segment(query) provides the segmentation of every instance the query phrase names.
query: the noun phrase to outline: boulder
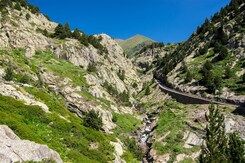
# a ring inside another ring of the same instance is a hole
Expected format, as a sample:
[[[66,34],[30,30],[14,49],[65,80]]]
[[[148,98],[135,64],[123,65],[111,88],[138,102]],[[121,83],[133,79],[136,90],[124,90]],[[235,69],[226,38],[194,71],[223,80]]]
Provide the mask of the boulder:
[[[123,145],[118,139],[118,142],[110,142],[110,143],[115,149],[114,153],[113,153],[115,157],[114,163],[126,163],[126,161],[122,159],[121,158],[121,157],[123,154],[124,153],[122,145]]]
[[[191,132],[190,132],[185,143],[184,147],[187,148],[192,148],[194,146],[201,146],[203,142],[203,139],[199,138],[195,133]]]
[[[37,161],[35,162],[41,161],[45,159],[49,159],[53,160],[57,163],[61,163],[63,162],[61,159],[59,154],[55,151],[51,149],[46,145],[37,144],[37,143],[26,140],[21,140],[9,127],[4,125],[0,125],[0,162],[3,163],[21,162],[26,161]]]

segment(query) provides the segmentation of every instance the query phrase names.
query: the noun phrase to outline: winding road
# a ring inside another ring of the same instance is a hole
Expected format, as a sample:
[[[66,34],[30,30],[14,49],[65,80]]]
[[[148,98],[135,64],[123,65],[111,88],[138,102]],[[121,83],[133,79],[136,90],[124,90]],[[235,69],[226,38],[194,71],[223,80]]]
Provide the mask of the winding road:
[[[209,104],[211,103],[225,105],[229,105],[234,107],[238,107],[240,105],[236,104],[227,102],[223,102],[206,98],[201,97],[190,94],[189,94],[175,90],[164,85],[160,82],[158,80],[158,84],[161,89],[166,93],[167,93],[173,98],[180,102],[184,103],[193,104]]]

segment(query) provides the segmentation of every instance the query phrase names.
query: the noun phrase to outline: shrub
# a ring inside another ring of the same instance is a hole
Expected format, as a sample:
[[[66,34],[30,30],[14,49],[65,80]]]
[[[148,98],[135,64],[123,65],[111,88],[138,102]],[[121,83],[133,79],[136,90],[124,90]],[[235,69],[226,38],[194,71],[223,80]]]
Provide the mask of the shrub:
[[[95,65],[94,64],[90,64],[90,62],[87,69],[88,72],[97,72],[97,69]]]
[[[25,74],[26,75],[24,75],[20,78],[19,82],[25,84],[29,83],[31,79],[30,78],[29,76]]]
[[[185,79],[185,83],[186,82],[188,83],[192,81],[193,77],[193,76],[188,69],[187,74]]]
[[[10,67],[8,67],[5,72],[5,76],[3,78],[7,81],[9,81],[13,80],[14,77],[14,73],[12,68]]]
[[[21,7],[19,3],[16,3],[14,7],[14,9],[19,10],[20,12],[21,8]]]
[[[113,113],[112,122],[116,123],[118,119],[117,115],[115,113],[114,115]]]
[[[99,115],[99,113],[93,110],[89,111],[86,115],[84,119],[84,126],[92,128],[96,130],[100,130],[103,124],[102,121],[102,119]]]
[[[184,73],[186,73],[188,70],[188,68],[185,62],[182,62],[183,72]]]
[[[150,87],[148,85],[145,90],[145,95],[150,95]]]
[[[207,74],[213,67],[211,63],[209,62],[211,61],[206,61],[204,65],[203,66],[202,70],[201,71],[203,75]]]
[[[119,78],[123,81],[124,81],[125,77],[125,71],[124,70],[120,70],[119,68],[119,72],[117,74]]]
[[[225,71],[225,77],[229,79],[230,78],[233,76],[233,72],[229,66],[226,66]]]
[[[118,97],[119,101],[125,104],[128,104],[129,102],[129,95],[125,90],[124,92],[119,94]]]
[[[137,147],[135,139],[131,138],[133,139],[128,139],[125,143],[128,149],[132,154],[133,152],[134,157],[138,159],[136,160],[142,160],[143,158],[142,152],[138,146]]]
[[[28,20],[32,17],[31,16],[28,12],[26,15],[26,19]]]
[[[136,82],[135,81],[132,85],[133,88],[137,88],[138,86]]]
[[[228,49],[226,47],[222,46],[221,49],[220,54],[219,54],[217,59],[220,61],[221,60],[225,59],[228,55]]]

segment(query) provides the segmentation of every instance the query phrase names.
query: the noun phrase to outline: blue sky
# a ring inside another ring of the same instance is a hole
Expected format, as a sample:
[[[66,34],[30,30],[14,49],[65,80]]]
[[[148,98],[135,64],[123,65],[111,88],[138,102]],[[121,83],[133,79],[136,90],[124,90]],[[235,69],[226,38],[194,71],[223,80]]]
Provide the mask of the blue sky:
[[[62,23],[69,22],[72,29],[77,27],[86,33],[90,34],[105,33],[109,34],[112,37],[126,39],[136,34],[141,34],[151,38],[156,41],[168,43],[169,42],[178,42],[186,40],[198,26],[202,24],[206,18],[208,18],[225,6],[231,1],[229,0],[68,0],[29,0],[30,3],[39,6],[41,12],[47,14],[54,22]]]

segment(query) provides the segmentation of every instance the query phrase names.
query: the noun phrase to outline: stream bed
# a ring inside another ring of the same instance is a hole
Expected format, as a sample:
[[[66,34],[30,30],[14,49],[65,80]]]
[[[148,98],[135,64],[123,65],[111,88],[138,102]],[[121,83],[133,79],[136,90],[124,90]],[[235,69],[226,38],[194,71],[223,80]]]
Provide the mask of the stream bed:
[[[156,110],[156,111],[149,113],[147,113],[145,118],[143,120],[143,127],[138,137],[139,137],[139,146],[142,150],[144,155],[142,162],[145,163],[152,163],[154,160],[150,153],[151,149],[152,149],[152,145],[154,142],[154,137],[153,133],[157,126],[157,120],[158,120],[157,116],[159,112],[159,109]]]

